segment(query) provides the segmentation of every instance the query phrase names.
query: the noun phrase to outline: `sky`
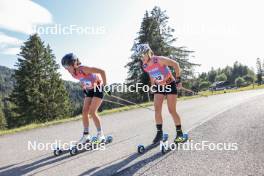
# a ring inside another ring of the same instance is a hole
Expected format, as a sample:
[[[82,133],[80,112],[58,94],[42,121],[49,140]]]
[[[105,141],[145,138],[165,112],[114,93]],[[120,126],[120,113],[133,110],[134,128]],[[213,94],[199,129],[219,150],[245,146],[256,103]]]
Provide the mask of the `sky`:
[[[74,0],[36,0],[32,1],[24,0],[0,0],[0,65],[6,66],[10,68],[14,68],[17,60],[20,46],[28,39],[29,35],[37,31],[44,42],[50,45],[56,57],[58,65],[63,55],[70,52],[74,52],[80,59],[83,65],[98,67],[104,69],[107,75],[108,83],[123,82],[127,76],[127,68],[124,67],[129,60],[131,53],[131,49],[146,10],[150,11],[155,6],[159,6],[169,17],[169,26],[175,29],[174,36],[178,39],[173,45],[178,47],[184,46],[195,52],[190,55],[190,61],[202,65],[195,68],[195,73],[208,72],[212,67],[216,68],[231,65],[236,61],[255,69],[256,62],[256,58],[263,58],[264,52],[262,48],[264,39],[264,24],[262,18],[264,15],[262,0],[254,0],[250,1],[246,0],[199,0],[187,0],[183,1],[177,0],[148,0],[144,1],[140,0]],[[64,80],[75,81],[63,68],[58,69]]]

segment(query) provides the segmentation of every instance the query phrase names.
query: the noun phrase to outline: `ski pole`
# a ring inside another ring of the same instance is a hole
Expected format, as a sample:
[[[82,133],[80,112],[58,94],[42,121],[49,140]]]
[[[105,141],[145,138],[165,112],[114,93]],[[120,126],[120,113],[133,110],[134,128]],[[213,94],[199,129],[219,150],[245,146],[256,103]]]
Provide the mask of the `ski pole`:
[[[109,100],[104,99],[104,100],[102,101],[107,102],[120,105],[124,106],[128,106],[127,105],[117,102],[116,102]]]
[[[178,88],[184,90],[188,92],[191,92],[194,96],[195,94],[195,92],[191,90],[184,87],[180,87],[182,88]],[[208,97],[205,95],[203,95],[199,93],[196,94],[198,95]]]
[[[132,102],[128,100],[124,99],[123,98],[112,95],[110,95],[107,93],[105,93],[109,96],[115,98],[128,103],[135,105],[141,108],[147,109],[151,111],[156,111],[152,109],[151,108],[145,107],[139,104]]]

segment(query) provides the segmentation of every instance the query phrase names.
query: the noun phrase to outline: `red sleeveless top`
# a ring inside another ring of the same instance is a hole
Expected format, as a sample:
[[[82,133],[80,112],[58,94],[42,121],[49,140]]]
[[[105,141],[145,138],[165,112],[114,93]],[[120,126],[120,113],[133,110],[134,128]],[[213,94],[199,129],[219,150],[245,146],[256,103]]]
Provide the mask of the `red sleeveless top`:
[[[164,66],[159,63],[159,56],[153,56],[148,64],[143,64],[143,68],[145,72],[147,72],[152,79],[154,79],[155,84],[161,85],[165,85],[171,83],[173,81],[175,81],[175,79],[170,70],[168,66]]]
[[[83,71],[84,66],[80,66],[79,69],[79,70],[76,74],[72,75],[75,79],[78,79],[81,83],[84,90],[88,89],[92,89],[96,87],[97,86],[102,84],[102,80],[100,78],[98,74],[93,73],[85,74]]]

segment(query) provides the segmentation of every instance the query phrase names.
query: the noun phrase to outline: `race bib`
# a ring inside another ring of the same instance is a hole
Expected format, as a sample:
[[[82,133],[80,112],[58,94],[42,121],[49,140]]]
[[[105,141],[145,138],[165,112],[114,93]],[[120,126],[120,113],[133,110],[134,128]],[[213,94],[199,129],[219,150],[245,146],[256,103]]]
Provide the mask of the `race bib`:
[[[84,89],[91,88],[92,86],[92,82],[89,80],[81,80],[82,84]]]
[[[164,77],[160,71],[155,71],[157,72],[153,72],[151,75],[155,80],[160,81],[164,80]]]

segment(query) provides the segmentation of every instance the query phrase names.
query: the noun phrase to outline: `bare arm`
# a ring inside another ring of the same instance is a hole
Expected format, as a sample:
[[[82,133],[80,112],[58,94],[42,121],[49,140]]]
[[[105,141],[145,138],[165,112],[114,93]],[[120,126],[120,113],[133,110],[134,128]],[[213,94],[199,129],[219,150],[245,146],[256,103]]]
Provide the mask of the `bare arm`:
[[[104,70],[94,67],[84,67],[83,70],[85,74],[93,73],[97,73],[100,74],[103,80],[103,84],[106,85],[107,81],[106,83],[106,75]]]
[[[175,71],[176,77],[180,77],[181,73],[181,70],[179,64],[175,61],[169,58],[162,56],[158,58],[160,59],[159,60],[160,64],[169,66],[173,67],[173,68]]]

